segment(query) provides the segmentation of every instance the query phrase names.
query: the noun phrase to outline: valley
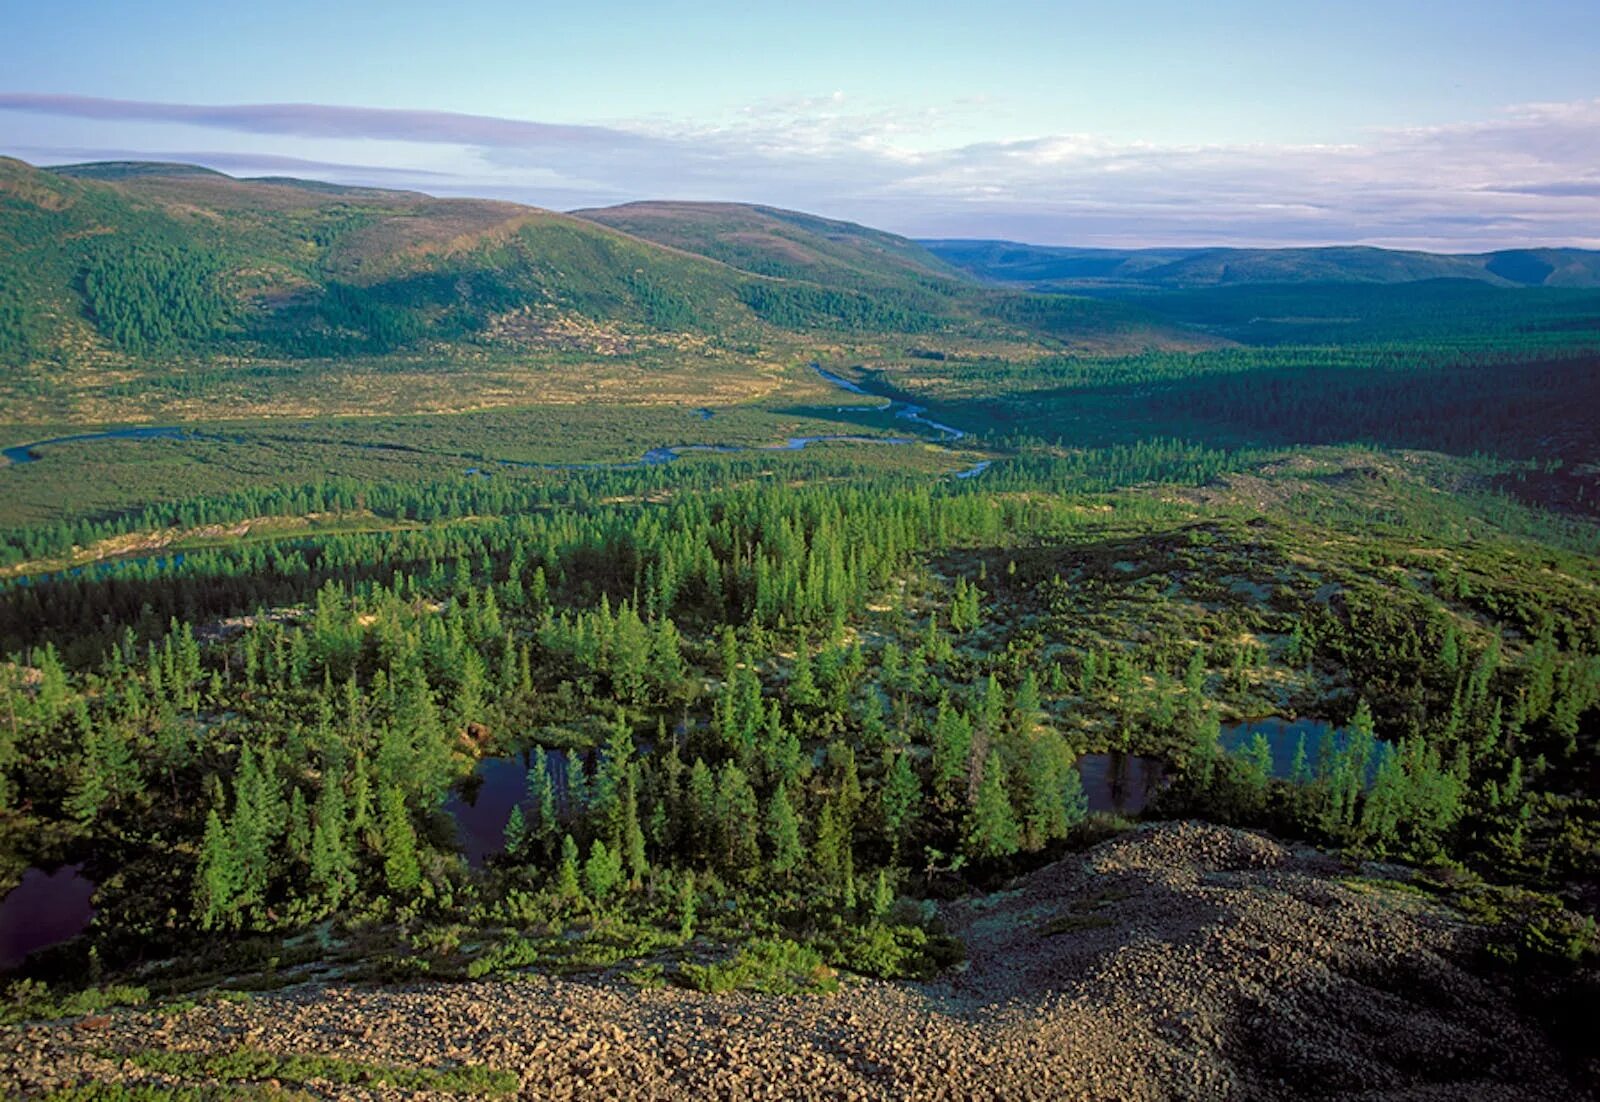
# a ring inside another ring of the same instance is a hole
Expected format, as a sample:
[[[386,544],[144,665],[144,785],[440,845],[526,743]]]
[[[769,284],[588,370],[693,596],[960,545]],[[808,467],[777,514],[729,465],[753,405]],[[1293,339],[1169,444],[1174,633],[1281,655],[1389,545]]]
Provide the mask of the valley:
[[[836,1098],[993,1091],[1003,1097],[1577,1097],[1600,1082],[1584,1029],[1600,989],[1600,300],[1583,250],[1451,256],[1371,250],[1093,256],[983,242],[925,242],[769,206],[664,201],[570,212],[127,161],[44,169],[0,163],[0,809],[1,1089],[44,1098],[739,1096],[796,1075]]]

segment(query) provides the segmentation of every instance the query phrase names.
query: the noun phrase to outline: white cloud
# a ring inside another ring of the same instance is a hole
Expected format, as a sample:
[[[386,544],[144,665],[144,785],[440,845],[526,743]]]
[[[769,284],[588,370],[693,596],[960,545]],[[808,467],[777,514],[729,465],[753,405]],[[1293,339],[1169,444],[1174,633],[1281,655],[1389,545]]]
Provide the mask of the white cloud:
[[[197,106],[35,95],[0,95],[0,110],[68,120],[64,125],[140,122],[189,136],[206,129],[269,138],[261,153],[279,157],[287,144],[315,142],[330,177],[405,180],[407,147],[436,174],[443,164],[450,178],[416,172],[415,186],[457,194],[481,193],[565,206],[657,197],[758,201],[859,220],[913,234],[1017,237],[1041,242],[1094,244],[1359,242],[1462,250],[1539,243],[1600,244],[1600,99],[1512,106],[1487,119],[1437,126],[1372,130],[1358,142],[1336,145],[1166,145],[1114,142],[1092,134],[1066,133],[940,145],[936,135],[983,118],[984,103],[972,100],[919,110],[861,106],[839,94],[752,104],[716,124],[654,119],[599,126],[576,126],[438,112],[300,105]],[[386,164],[351,165],[381,149]]]

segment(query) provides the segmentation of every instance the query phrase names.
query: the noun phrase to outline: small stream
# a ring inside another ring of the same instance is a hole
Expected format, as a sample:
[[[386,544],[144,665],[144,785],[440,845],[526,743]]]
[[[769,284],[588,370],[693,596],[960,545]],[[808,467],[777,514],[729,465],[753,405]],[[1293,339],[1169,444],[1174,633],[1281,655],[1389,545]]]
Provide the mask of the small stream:
[[[54,445],[111,440],[169,439],[209,439],[204,434],[179,426],[138,426],[55,437],[0,449],[0,453],[12,467],[40,461],[43,457],[35,453],[34,449]]]

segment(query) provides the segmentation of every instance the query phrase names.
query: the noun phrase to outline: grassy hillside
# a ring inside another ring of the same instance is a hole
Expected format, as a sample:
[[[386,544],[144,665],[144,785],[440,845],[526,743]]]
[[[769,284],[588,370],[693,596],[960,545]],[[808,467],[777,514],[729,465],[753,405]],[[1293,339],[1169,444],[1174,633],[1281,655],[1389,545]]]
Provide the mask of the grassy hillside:
[[[669,330],[726,329],[755,321],[737,293],[742,279],[719,265],[659,249],[587,222],[507,203],[436,199],[412,193],[306,187],[295,181],[243,181],[187,166],[114,164],[44,172],[6,161],[0,179],[6,284],[19,289],[5,346],[12,359],[62,350],[63,330],[100,349],[134,356],[180,352],[307,356],[385,353],[424,342],[517,341],[567,317]]]
[[[957,294],[971,278],[912,240],[863,226],[770,207],[729,203],[665,202],[636,202],[613,207],[573,211],[575,215],[654,242],[709,257],[750,273],[788,279],[799,279],[867,290],[892,289]]]
[[[1350,282],[1390,284],[1433,279],[1469,279],[1506,287],[1600,287],[1600,252],[1572,249],[1527,249],[1478,254],[1442,254],[1363,247],[1256,249],[1225,248],[1116,250],[1040,246],[1001,241],[969,240],[937,240],[921,242],[931,253],[972,276],[994,282],[1052,288],[1111,286],[1182,288],[1268,283]]]

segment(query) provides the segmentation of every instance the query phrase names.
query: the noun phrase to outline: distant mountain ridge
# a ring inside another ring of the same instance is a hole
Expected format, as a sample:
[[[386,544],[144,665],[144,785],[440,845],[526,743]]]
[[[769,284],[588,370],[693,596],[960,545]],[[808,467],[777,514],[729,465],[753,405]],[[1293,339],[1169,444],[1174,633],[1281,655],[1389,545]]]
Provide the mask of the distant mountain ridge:
[[[969,275],[992,283],[1027,286],[1038,290],[1064,290],[1122,286],[1173,289],[1267,283],[1402,283],[1436,279],[1468,279],[1505,287],[1600,287],[1600,251],[1571,248],[1530,248],[1474,254],[1445,254],[1354,246],[1260,249],[1236,248],[1159,248],[1126,250],[1043,246],[999,240],[933,239],[918,242],[932,254]]]

